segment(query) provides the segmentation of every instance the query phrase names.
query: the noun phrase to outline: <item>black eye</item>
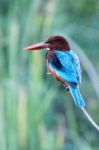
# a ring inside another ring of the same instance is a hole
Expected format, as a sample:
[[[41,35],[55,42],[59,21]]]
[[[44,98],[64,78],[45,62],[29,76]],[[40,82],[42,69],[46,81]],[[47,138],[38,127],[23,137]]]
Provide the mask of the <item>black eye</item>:
[[[53,42],[50,41],[47,43],[51,44]]]
[[[55,43],[52,41],[47,42],[50,44]]]

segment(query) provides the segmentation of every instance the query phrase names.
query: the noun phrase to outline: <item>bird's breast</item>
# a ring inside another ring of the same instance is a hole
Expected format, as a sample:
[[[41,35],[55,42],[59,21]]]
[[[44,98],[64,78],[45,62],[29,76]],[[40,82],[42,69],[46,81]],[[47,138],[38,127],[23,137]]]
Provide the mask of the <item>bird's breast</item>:
[[[48,51],[46,55],[46,59],[49,61],[47,62],[53,65],[55,65],[53,66],[57,69],[62,69],[63,66],[62,65],[59,59],[55,53],[54,51]]]
[[[64,85],[66,84],[66,80],[65,82],[55,71],[51,66],[51,65],[48,60],[47,58],[46,61],[46,62],[48,70],[49,73],[52,74],[52,75],[56,80],[60,82]]]
[[[62,69],[62,65],[59,59],[55,53],[53,52],[55,51],[48,51],[46,55],[46,61],[48,69],[49,72],[53,75],[56,80],[61,82],[62,84],[66,84],[64,83],[65,81],[58,75],[57,74],[53,68],[50,66],[53,65],[56,69],[60,69],[58,70]]]

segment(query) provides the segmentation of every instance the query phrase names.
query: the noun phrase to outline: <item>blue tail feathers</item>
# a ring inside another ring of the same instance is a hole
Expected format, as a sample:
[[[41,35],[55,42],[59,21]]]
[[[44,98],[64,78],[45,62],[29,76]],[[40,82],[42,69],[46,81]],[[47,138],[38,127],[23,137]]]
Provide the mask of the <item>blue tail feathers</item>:
[[[76,105],[77,106],[81,108],[81,107],[85,107],[85,103],[83,99],[79,90],[79,87],[77,86],[68,85],[70,92],[73,98]]]

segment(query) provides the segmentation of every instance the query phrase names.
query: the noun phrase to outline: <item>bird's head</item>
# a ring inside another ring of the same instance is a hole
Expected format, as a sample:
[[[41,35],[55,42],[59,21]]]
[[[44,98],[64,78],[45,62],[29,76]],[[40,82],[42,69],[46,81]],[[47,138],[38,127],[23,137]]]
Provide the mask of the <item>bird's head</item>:
[[[68,51],[70,50],[70,47],[66,39],[62,36],[52,36],[50,37],[46,40],[43,42],[42,42],[35,44],[29,46],[24,49],[28,50],[37,50],[44,49],[53,50]]]

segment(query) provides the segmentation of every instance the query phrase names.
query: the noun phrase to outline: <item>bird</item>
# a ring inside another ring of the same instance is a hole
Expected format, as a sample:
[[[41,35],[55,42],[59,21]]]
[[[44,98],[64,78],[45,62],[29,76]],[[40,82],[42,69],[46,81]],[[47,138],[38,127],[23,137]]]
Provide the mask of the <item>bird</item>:
[[[38,50],[45,49],[47,50],[46,55],[46,62],[48,70],[48,74],[52,74],[53,77],[63,85],[66,90],[66,91],[70,91],[71,94],[75,104],[78,108],[80,108],[85,115],[88,120],[99,133],[99,127],[95,121],[92,118],[86,110],[85,107],[85,101],[82,96],[80,92],[79,86],[81,82],[81,69],[80,62],[79,58],[73,49],[71,49],[69,44],[66,38],[60,35],[54,35],[56,36],[51,36],[47,38],[47,39],[42,42],[35,44],[33,44],[24,48],[26,50]]]
[[[60,35],[54,35],[56,36],[51,36],[47,38],[47,39],[42,42],[25,47],[26,50],[38,50],[45,49],[47,50],[46,55],[46,62],[48,70],[49,73],[52,74],[53,77],[63,85],[66,90],[66,91],[70,91],[71,94],[75,104],[78,108],[84,108],[85,106],[85,101],[82,96],[80,91],[79,86],[81,82],[81,69],[80,62],[79,58],[73,49],[71,49],[69,44],[66,38]]]

